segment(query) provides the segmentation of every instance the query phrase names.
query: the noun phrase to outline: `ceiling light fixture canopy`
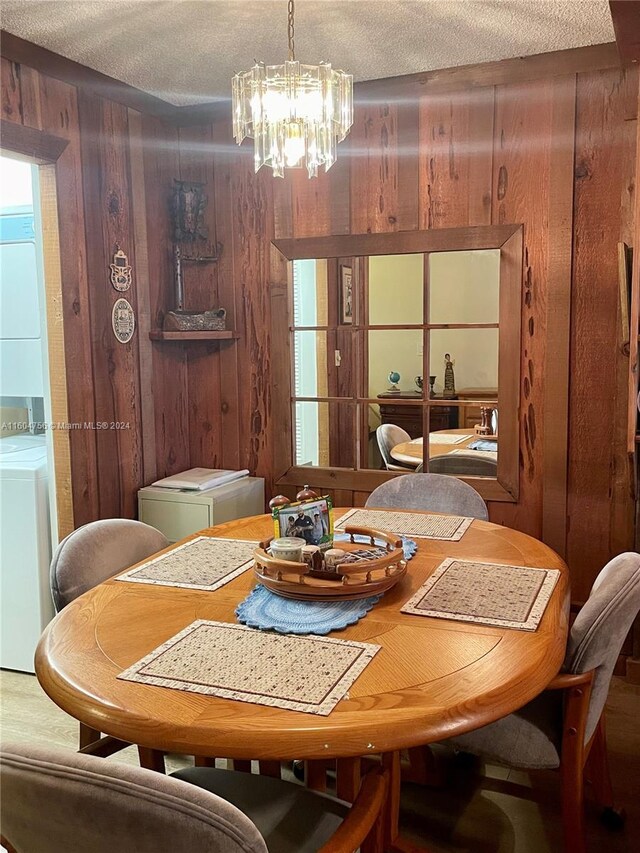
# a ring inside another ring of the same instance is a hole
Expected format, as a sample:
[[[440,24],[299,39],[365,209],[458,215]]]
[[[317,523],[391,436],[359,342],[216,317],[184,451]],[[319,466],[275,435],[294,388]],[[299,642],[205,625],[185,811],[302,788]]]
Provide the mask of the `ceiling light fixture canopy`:
[[[288,0],[288,34],[289,56],[285,64],[268,66],[258,61],[252,69],[235,75],[232,82],[233,132],[236,142],[240,145],[246,136],[254,139],[255,172],[263,165],[269,165],[276,177],[284,177],[284,169],[306,166],[309,177],[317,176],[319,166],[324,165],[326,172],[337,159],[337,145],[346,137],[353,122],[353,77],[324,62],[317,66],[302,64],[295,59],[294,38],[294,0]]]

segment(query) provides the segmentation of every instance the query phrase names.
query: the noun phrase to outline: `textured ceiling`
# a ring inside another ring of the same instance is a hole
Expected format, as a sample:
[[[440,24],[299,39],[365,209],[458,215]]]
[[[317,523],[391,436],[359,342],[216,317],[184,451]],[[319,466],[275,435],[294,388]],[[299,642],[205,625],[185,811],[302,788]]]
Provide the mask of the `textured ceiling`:
[[[2,27],[10,32],[180,106],[229,97],[231,75],[252,65],[254,57],[270,63],[281,63],[286,56],[286,0],[177,0],[150,0],[95,2],[72,0],[2,0]],[[615,40],[607,0],[358,0],[298,0],[296,7],[296,57],[311,64],[323,60],[354,74],[355,80],[365,80],[564,49]]]

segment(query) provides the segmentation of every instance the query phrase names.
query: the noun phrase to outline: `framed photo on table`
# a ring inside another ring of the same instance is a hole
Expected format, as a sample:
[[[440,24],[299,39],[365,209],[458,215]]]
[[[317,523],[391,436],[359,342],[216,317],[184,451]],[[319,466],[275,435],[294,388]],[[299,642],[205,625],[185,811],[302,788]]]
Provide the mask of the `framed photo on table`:
[[[349,325],[353,324],[353,271],[351,266],[340,265],[340,282],[339,321],[340,325]]]
[[[330,496],[325,496],[316,499],[296,502],[274,508],[272,512],[276,538],[285,537],[303,538],[307,544],[319,546],[322,551],[333,546],[333,524],[331,515],[332,503]]]

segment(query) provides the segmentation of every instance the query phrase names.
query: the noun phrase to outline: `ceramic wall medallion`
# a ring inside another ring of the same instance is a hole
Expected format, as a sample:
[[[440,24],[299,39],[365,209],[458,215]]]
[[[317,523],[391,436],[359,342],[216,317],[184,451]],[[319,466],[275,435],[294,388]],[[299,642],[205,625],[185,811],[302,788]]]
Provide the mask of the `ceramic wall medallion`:
[[[117,340],[122,343],[128,343],[133,336],[135,329],[135,315],[131,305],[125,298],[119,298],[114,304],[112,312],[112,326],[114,334]]]
[[[110,265],[110,278],[112,286],[118,291],[123,292],[127,291],[131,287],[132,279],[132,272],[131,267],[128,262],[128,256],[116,245],[116,251],[113,256],[112,262]]]

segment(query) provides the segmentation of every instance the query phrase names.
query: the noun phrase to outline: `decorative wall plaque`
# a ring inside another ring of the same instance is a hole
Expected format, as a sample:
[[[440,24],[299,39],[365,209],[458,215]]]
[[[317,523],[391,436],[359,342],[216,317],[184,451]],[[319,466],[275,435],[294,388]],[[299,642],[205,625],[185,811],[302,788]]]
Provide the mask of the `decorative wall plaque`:
[[[112,312],[112,326],[114,334],[117,340],[122,343],[128,343],[133,336],[135,329],[135,317],[133,309],[130,303],[125,298],[119,298],[114,304]]]
[[[204,183],[178,180],[174,178],[174,190],[172,202],[172,207],[174,230],[174,238],[176,242],[191,242],[208,239],[208,230],[204,221],[204,211],[208,201],[204,191]]]
[[[116,251],[113,256],[113,261],[110,265],[111,272],[110,277],[112,285],[117,291],[123,292],[129,290],[132,282],[132,274],[131,267],[128,262],[128,258],[117,244]]]

